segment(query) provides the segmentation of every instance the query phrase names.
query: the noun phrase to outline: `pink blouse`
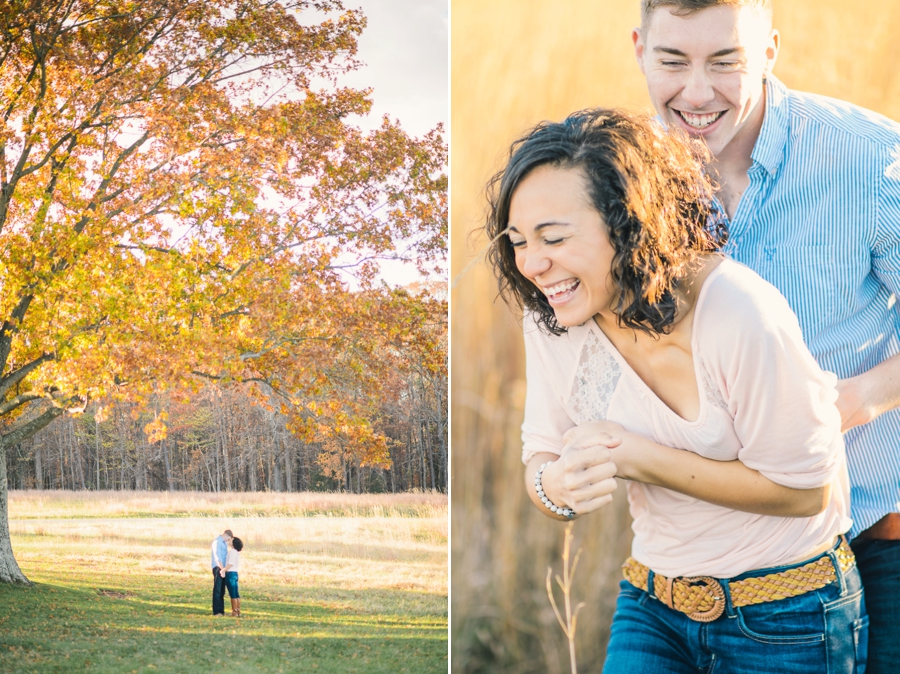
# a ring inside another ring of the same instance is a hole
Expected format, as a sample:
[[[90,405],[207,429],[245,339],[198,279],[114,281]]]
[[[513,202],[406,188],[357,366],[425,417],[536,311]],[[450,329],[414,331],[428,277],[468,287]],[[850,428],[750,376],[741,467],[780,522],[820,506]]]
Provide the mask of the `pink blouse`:
[[[722,461],[738,460],[778,484],[803,490],[832,483],[831,501],[821,514],[807,518],[775,517],[735,511],[657,486],[629,482],[627,487],[634,532],[632,555],[660,575],[732,577],[746,571],[791,563],[850,529],[849,492],[840,415],[836,407],[836,375],[822,372],[804,344],[797,319],[778,291],[748,268],[727,258],[707,277],[696,301],[691,347],[701,401],[698,419],[689,422],[670,410],[634,372],[593,320],[556,338],[539,330],[533,318],[525,317],[527,395],[523,427],[523,462],[539,452],[561,453],[564,434],[569,428],[593,420],[609,420],[659,443]]]

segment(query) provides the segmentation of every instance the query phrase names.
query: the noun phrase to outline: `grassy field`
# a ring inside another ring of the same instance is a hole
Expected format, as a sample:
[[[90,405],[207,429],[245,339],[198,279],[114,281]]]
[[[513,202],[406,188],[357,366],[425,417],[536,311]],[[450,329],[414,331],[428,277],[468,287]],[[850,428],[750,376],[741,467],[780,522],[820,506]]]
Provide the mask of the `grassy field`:
[[[386,496],[307,494],[237,494],[233,495],[120,493],[12,492],[10,498],[12,544],[20,567],[36,586],[29,588],[0,587],[0,672],[192,672],[216,669],[244,672],[447,672],[447,497],[425,494]],[[209,543],[227,527],[245,541],[240,578],[243,618],[212,618],[210,604]]]

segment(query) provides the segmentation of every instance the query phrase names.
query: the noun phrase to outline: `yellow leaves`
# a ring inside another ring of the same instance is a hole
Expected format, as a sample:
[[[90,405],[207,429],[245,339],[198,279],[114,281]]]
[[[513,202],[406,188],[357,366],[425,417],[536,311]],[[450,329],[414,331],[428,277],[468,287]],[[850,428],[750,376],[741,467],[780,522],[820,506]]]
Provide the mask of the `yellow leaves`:
[[[366,20],[356,10],[343,14],[338,22],[300,25],[276,3],[249,1],[246,21],[230,24],[218,1],[173,4],[171,21],[160,39],[148,5],[133,4],[145,21],[129,21],[116,13],[99,17],[91,4],[73,3],[91,19],[57,45],[48,42],[47,97],[20,77],[31,69],[29,45],[12,45],[1,84],[10,118],[0,126],[8,168],[22,158],[26,168],[0,197],[0,259],[0,321],[6,321],[24,293],[34,296],[11,349],[10,362],[25,362],[47,352],[56,356],[27,382],[95,398],[112,390],[147,399],[162,384],[183,388],[197,383],[197,373],[224,380],[253,379],[274,382],[294,400],[291,429],[308,439],[336,438],[361,456],[384,456],[375,413],[364,398],[377,395],[399,349],[423,351],[432,340],[418,318],[424,300],[354,292],[337,266],[347,264],[359,283],[375,285],[378,267],[367,259],[422,240],[410,257],[440,258],[446,236],[445,187],[426,179],[440,174],[447,155],[442,140],[411,138],[390,121],[371,134],[351,126],[348,120],[369,110],[368,92],[337,88],[312,92],[309,83],[342,69]],[[166,437],[165,416],[159,415],[144,428],[152,443]],[[215,79],[249,66],[259,71],[239,81]],[[60,19],[47,7],[39,24],[49,28]],[[297,91],[268,96],[286,81],[297,83]],[[223,35],[230,43],[225,56],[216,47]],[[132,152],[127,149],[145,134],[147,139]]]
[[[168,414],[164,411],[155,414],[153,420],[144,426],[144,433],[147,435],[148,443],[153,444],[166,438],[167,436],[167,427],[164,421],[168,418]]]

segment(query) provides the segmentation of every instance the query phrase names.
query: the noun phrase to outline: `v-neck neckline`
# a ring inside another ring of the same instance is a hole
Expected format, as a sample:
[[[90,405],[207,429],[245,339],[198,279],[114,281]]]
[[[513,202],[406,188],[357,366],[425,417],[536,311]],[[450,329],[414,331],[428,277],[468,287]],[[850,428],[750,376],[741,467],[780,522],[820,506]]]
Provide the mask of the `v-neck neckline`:
[[[723,266],[732,262],[726,257],[706,276],[700,289],[693,309],[694,313],[690,341],[692,367],[699,398],[699,410],[696,420],[688,420],[676,412],[658,396],[633,368],[592,317],[589,328],[596,333],[625,373],[635,381],[643,393],[657,406],[663,409],[666,414],[684,426],[691,427],[700,426],[705,421],[710,402],[705,392],[704,380],[697,354],[698,325],[708,288],[715,277]]]

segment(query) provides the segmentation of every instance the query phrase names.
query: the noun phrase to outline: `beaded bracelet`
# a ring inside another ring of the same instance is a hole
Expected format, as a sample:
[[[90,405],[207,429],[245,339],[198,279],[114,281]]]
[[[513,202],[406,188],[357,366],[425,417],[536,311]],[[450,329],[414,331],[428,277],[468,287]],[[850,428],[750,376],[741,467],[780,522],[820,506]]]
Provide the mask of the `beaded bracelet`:
[[[561,507],[553,504],[545,494],[542,487],[542,473],[549,463],[543,463],[535,476],[535,488],[538,495],[543,504],[553,513],[572,519],[576,516],[575,511],[567,507]]]

